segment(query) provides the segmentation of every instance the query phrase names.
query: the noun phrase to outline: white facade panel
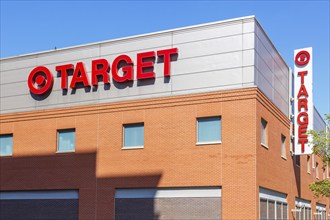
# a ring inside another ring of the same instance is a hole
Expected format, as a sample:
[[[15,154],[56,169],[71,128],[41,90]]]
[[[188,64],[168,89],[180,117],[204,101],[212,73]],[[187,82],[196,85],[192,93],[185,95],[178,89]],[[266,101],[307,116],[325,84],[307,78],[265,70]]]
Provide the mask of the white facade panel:
[[[1,98],[0,103],[1,107],[0,112],[3,113],[3,111],[7,110],[7,113],[9,110],[18,111],[24,111],[27,109],[31,110],[31,109],[35,108],[36,104],[37,101],[32,98],[30,94],[26,94],[28,95],[20,95],[7,97]]]
[[[89,58],[93,58],[99,56],[99,46],[97,45],[92,45],[94,46],[90,46],[81,48],[76,48],[68,51],[62,50],[56,51],[58,50],[54,50],[54,52],[44,54],[43,56],[39,55],[37,58],[37,66],[44,65],[45,65],[49,66],[50,64],[61,65],[71,63],[76,63],[76,62],[85,60]]]
[[[254,60],[255,56],[255,52],[254,49],[249,49],[251,50],[244,50],[243,53],[243,66],[250,66],[254,65],[255,61]]]
[[[142,95],[153,94],[155,94],[167,92],[171,92],[171,82],[166,81],[169,80],[173,81],[173,78],[169,79],[162,77],[158,77],[154,79],[156,80],[145,80],[141,82],[134,81],[133,83],[127,83],[121,84],[117,83],[115,84],[111,84],[109,90],[104,90],[103,88],[99,88],[100,99],[110,99],[123,97],[136,96],[135,98],[137,98]]]
[[[13,70],[1,71],[0,80],[0,85],[11,83],[24,82],[28,79],[29,72],[30,72],[32,68],[27,68],[15,69]]]
[[[180,59],[172,64],[172,69],[173,75],[189,74],[190,73],[205,72],[224,69],[237,68],[242,66],[242,52],[240,51],[241,52],[236,52],[221,54],[207,56],[191,58],[187,59]]]
[[[232,85],[236,85],[241,86],[242,82],[242,68],[236,68],[234,69],[223,70],[191,74],[186,74],[173,77],[172,82],[172,91],[188,90],[193,89],[204,88],[208,88],[220,86]]]
[[[213,54],[219,54],[224,53],[241,51],[242,49],[242,36],[240,35],[236,35],[234,36],[233,36],[203,40],[186,43],[178,44],[174,44],[173,47],[178,48],[179,52],[179,56],[180,60],[183,59],[196,57],[207,56]]]
[[[243,33],[254,33],[255,29],[255,24],[254,20],[248,19],[247,19],[243,21]]]
[[[245,50],[250,49],[254,49],[255,47],[255,33],[246,33],[248,34],[243,34],[243,48],[241,49]]]
[[[230,22],[225,24],[218,24],[202,27],[193,28],[184,30],[176,31],[178,32],[173,32],[173,44],[177,44],[202,40],[213,38],[216,38],[228,36],[238,35],[242,34],[242,24],[239,20],[234,22]]]
[[[0,64],[0,68],[1,72],[4,71],[22,69],[20,68],[25,68],[37,66],[37,55],[29,55],[31,56],[23,57],[19,57],[11,59],[3,60],[1,60]]]
[[[100,54],[98,54],[102,57],[106,55],[115,55],[126,54],[130,52],[137,51],[141,51],[145,52],[153,50],[155,48],[165,47],[169,48],[171,46],[172,42],[172,34],[170,33],[165,33],[167,34],[162,34],[160,35],[143,37],[135,39],[123,40],[119,40],[118,42],[114,42],[104,43],[100,44]]]
[[[243,67],[243,71],[242,75],[243,79],[242,77],[243,84],[249,84],[247,83],[252,84],[250,83],[255,84],[255,66],[253,65],[254,66],[249,66]]]
[[[27,86],[25,81],[21,82],[7,84],[4,84],[0,86],[0,97],[8,97],[20,95],[30,94],[30,92]]]

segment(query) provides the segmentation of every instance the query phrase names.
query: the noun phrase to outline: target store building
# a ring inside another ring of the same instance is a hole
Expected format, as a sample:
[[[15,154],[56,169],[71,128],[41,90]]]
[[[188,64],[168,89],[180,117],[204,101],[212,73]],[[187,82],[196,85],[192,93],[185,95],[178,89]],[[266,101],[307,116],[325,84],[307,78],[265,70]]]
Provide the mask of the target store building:
[[[0,219],[274,219],[327,219],[329,211],[329,198],[315,199],[308,187],[309,182],[329,178],[329,171],[318,158],[311,155],[298,156],[293,154],[291,113],[292,85],[292,72],[266,34],[254,16],[240,18],[113,40],[1,59],[0,172]],[[325,124],[315,108],[308,108],[314,113],[313,120],[314,129],[325,129]]]

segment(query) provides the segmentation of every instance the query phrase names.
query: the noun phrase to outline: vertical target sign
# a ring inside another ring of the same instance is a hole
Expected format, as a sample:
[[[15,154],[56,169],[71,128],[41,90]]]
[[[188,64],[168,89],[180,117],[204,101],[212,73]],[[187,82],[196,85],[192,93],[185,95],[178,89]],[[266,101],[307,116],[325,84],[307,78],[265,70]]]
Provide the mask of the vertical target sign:
[[[312,154],[312,141],[311,137],[307,135],[307,132],[313,128],[313,102],[312,79],[313,76],[312,71],[312,47],[308,48],[300,49],[294,51],[294,64],[295,62],[294,71],[294,117],[294,131],[295,142],[294,149],[296,155],[308,154]]]

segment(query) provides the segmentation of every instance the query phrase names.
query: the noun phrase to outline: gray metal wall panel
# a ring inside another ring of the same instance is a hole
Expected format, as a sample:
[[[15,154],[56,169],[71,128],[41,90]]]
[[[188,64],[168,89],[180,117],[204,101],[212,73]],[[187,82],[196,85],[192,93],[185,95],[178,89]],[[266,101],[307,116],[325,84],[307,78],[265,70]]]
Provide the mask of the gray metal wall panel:
[[[270,82],[265,78],[263,74],[262,74],[258,71],[257,70],[258,78],[258,87],[269,99],[273,100],[273,91],[272,87],[271,82]]]
[[[256,66],[258,71],[256,73],[258,74],[257,79],[257,85],[265,94],[284,114],[289,115],[289,70],[288,66],[284,63],[278,52],[273,48],[272,44],[265,34],[257,24],[256,26]]]
[[[322,118],[322,117],[319,113],[315,108],[314,106],[313,113],[313,129],[319,131],[324,130],[325,132],[326,128],[326,125]]]

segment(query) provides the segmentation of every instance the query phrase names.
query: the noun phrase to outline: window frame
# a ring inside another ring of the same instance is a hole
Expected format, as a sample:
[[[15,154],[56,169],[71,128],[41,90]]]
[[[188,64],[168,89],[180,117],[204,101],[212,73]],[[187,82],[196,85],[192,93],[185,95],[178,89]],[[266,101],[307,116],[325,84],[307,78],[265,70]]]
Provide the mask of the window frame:
[[[264,148],[269,149],[268,140],[268,121],[263,118],[261,118],[260,123],[260,142],[261,146],[266,147]],[[263,143],[262,137],[263,137],[262,133],[265,132],[265,142],[267,143]],[[265,122],[265,126],[264,127],[263,122]]]
[[[307,173],[310,174],[311,174],[311,156],[307,155]]]
[[[295,159],[295,165],[300,168],[301,162],[301,160],[300,155],[296,155],[295,153],[294,157],[295,157],[294,161]]]
[[[13,133],[6,133],[4,134],[0,134],[0,137],[4,137],[8,136],[6,137],[11,137],[11,154],[6,154],[4,155],[0,154],[0,157],[12,157],[13,155],[14,140],[14,136]],[[1,150],[0,148],[0,152],[1,154]]]
[[[286,150],[286,136],[282,134],[281,135],[281,157],[286,160],[287,160],[287,156],[285,155],[287,155]]]
[[[217,116],[207,116],[197,117],[196,120],[196,145],[206,145],[221,144],[222,142],[222,117],[219,115],[215,115]],[[211,119],[209,118],[219,119],[219,124],[220,136],[220,140],[211,141],[207,141],[201,142],[199,140],[199,120],[204,119]]]
[[[145,126],[144,122],[139,122],[135,123],[126,123],[122,125],[122,148],[120,149],[125,150],[129,150],[140,149],[144,149],[145,143]],[[142,125],[143,127],[143,145],[129,146],[125,146],[125,127],[128,126],[133,126],[136,125]]]
[[[65,153],[74,153],[76,150],[76,129],[74,128],[66,128],[64,129],[57,129],[57,140],[56,153],[60,153],[58,154]],[[73,150],[59,150],[60,133],[63,132],[68,132],[70,131],[74,132],[74,146]]]

